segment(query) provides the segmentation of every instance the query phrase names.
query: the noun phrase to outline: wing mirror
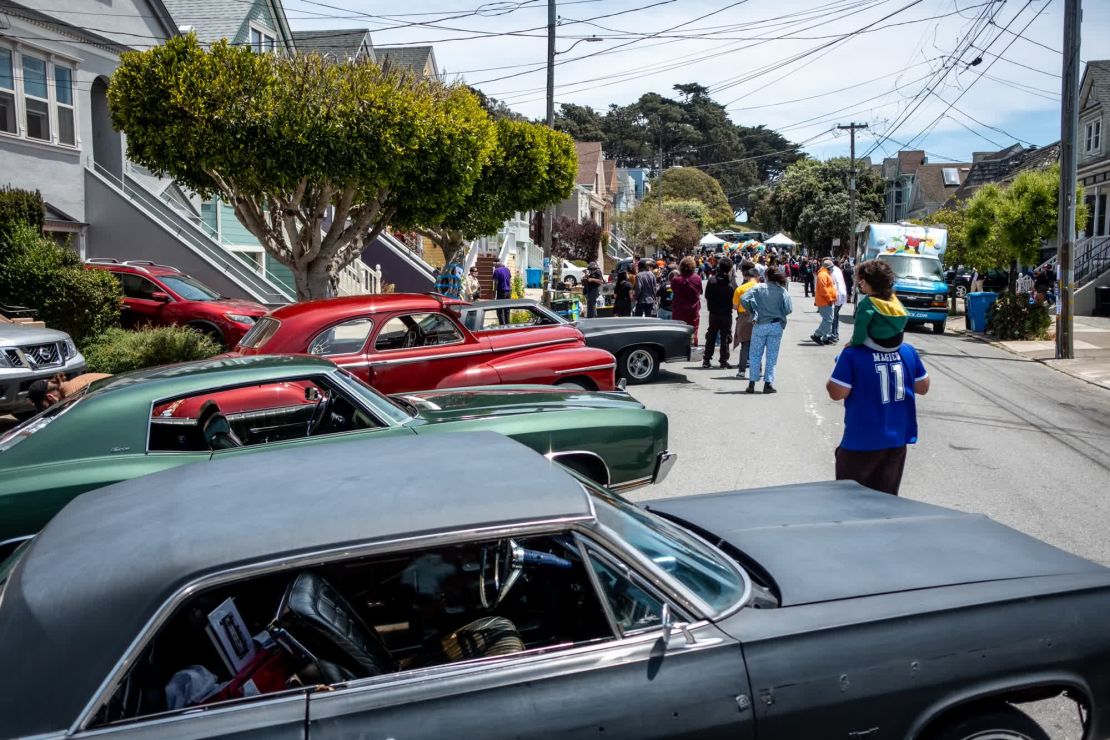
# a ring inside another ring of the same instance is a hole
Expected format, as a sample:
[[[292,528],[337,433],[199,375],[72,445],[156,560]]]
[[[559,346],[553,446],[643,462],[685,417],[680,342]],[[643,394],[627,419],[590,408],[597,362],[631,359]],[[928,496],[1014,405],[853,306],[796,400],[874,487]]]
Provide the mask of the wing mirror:
[[[150,299],[157,302],[166,303],[172,300],[171,296],[167,293],[160,291],[155,291],[150,294]]]
[[[664,632],[664,638],[669,644],[669,639],[673,631],[678,630],[683,636],[687,646],[696,644],[696,639],[690,630],[688,622],[676,621],[675,622],[669,603],[664,603],[662,609],[661,622]]]
[[[305,401],[316,402],[320,401],[320,389],[314,386],[311,386],[304,389]]]

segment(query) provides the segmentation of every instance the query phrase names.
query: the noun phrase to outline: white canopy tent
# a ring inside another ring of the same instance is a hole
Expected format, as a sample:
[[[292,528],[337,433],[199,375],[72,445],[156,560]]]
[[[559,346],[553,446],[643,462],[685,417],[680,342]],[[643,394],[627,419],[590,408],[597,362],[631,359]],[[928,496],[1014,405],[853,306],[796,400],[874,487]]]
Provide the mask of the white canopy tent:
[[[763,243],[766,245],[780,247],[790,247],[797,246],[797,242],[791,239],[781,232],[779,232]]]
[[[717,246],[726,243],[724,240],[711,233],[708,233],[699,240],[699,245],[704,246]]]

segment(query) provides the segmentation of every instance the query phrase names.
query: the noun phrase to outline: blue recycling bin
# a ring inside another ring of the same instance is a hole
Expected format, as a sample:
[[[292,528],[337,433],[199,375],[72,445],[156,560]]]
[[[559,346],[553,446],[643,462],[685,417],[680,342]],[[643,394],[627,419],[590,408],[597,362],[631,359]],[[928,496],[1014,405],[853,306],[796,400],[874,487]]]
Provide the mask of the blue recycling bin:
[[[542,278],[543,272],[541,268],[526,268],[526,287],[531,288],[542,288]]]
[[[984,332],[986,328],[987,309],[997,300],[998,296],[995,292],[973,292],[966,295],[966,311],[970,330],[976,332]]]

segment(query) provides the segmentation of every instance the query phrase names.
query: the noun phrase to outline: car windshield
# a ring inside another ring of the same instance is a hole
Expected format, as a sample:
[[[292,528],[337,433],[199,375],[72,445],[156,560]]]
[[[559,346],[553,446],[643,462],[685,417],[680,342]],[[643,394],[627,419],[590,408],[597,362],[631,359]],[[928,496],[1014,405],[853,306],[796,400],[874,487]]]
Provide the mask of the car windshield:
[[[159,278],[164,284],[184,299],[196,301],[212,301],[221,299],[221,295],[217,293],[190,276],[183,275],[164,275]]]
[[[595,490],[595,510],[600,523],[660,569],[680,583],[719,614],[734,606],[744,598],[746,583],[736,566],[725,556],[684,530],[616,497]]]
[[[88,393],[88,385],[68,396],[63,400],[22,423],[0,436],[0,453],[7,451],[20,442],[40,431],[65,412],[77,404]]]
[[[394,421],[402,423],[410,420],[418,414],[415,406],[403,400],[397,400],[384,395],[369,385],[364,381],[349,371],[341,368],[340,373],[356,392],[361,394],[371,407],[383,414],[389,415]]]
[[[879,259],[890,265],[898,279],[913,279],[930,280],[943,283],[945,279],[939,260],[932,257],[913,255],[880,255]]]

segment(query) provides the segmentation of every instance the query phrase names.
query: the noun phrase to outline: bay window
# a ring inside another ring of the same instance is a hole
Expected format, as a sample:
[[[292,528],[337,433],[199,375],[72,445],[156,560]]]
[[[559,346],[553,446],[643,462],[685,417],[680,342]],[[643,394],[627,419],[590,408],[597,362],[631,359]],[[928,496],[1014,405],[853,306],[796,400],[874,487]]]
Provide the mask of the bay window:
[[[75,106],[74,72],[71,66],[44,52],[0,46],[0,134],[14,135],[28,139],[73,147],[77,146],[77,122]]]

